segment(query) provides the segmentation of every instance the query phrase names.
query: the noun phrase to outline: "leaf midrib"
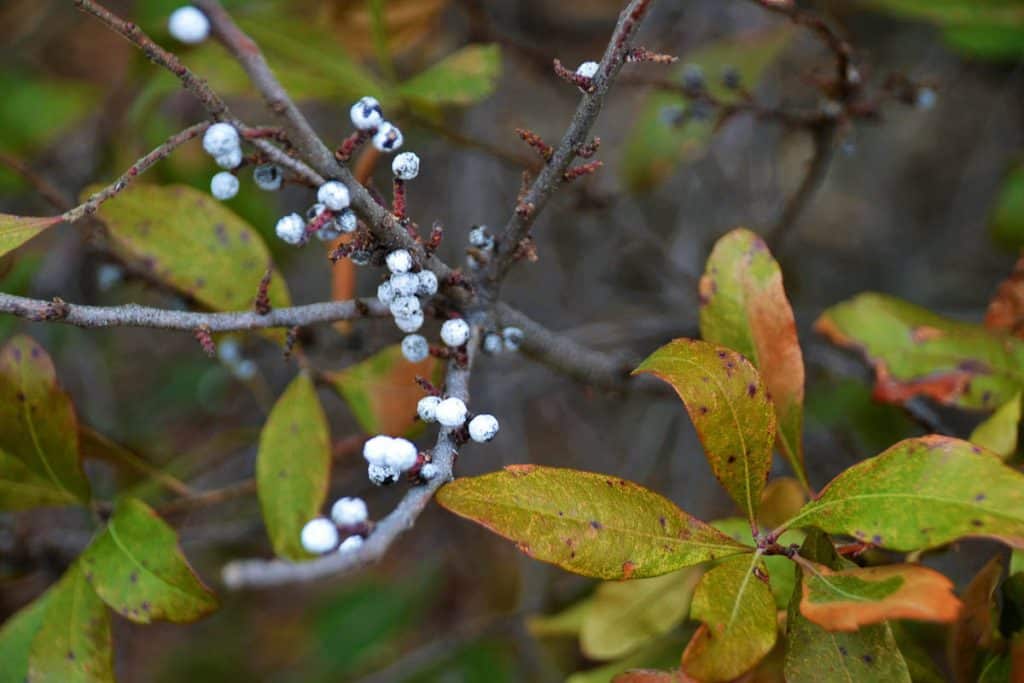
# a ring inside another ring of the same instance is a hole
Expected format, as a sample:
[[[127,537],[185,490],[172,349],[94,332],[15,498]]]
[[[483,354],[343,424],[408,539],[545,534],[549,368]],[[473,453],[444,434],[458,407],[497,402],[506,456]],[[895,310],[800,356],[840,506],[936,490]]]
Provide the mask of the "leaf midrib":
[[[108,524],[107,529],[114,543],[131,562],[133,564],[145,573],[153,577],[160,583],[183,595],[193,602],[197,599],[193,594],[188,592],[169,582],[141,563],[120,540],[114,526],[115,519],[113,516]]]

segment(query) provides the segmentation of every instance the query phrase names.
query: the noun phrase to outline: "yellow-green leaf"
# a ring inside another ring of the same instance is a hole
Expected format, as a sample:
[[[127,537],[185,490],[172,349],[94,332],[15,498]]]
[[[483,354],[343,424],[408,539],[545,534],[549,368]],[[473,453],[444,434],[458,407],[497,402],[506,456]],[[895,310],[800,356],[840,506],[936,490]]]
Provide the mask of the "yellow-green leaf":
[[[776,608],[760,552],[750,556],[729,558],[705,573],[695,590],[691,610],[691,618],[703,622],[682,656],[682,671],[706,683],[731,681],[755,667],[773,648],[777,640]]]
[[[204,616],[217,608],[216,598],[194,573],[178,546],[177,534],[144,503],[134,498],[127,498],[120,501],[102,533],[96,537],[80,558],[81,567],[96,592],[105,603],[124,617],[139,623],[148,623],[153,620],[166,620],[176,622],[189,622]]]
[[[56,487],[51,481],[37,474],[19,459],[0,449],[0,510],[16,510],[29,509],[37,507],[74,505],[77,500],[74,495],[65,489]]]
[[[704,447],[707,458],[715,475],[755,528],[760,498],[771,467],[772,448],[775,436],[775,418],[772,406],[757,370],[743,357],[735,351],[697,340],[677,339],[655,351],[633,373],[652,373],[671,385],[683,401]]]
[[[10,252],[48,228],[60,222],[61,217],[25,217],[6,214],[0,214],[0,257]]]
[[[529,633],[536,638],[555,637],[577,637],[581,630],[588,611],[594,600],[592,595],[575,602],[556,614],[532,616],[527,619],[526,623]]]
[[[261,432],[257,461],[258,492],[265,524],[275,551],[279,556],[294,560],[308,558],[309,554],[301,546],[300,537],[303,526],[318,515],[326,497],[331,463],[329,428],[311,378],[303,372],[296,377],[275,404]]]
[[[1004,465],[996,455],[959,439],[932,435],[899,442],[878,456],[860,462],[839,475],[783,527],[814,526],[830,533],[848,535],[898,552],[933,548],[967,536],[995,538],[1015,547],[1024,547],[1024,474]]]
[[[1024,388],[1024,342],[1006,334],[986,329],[982,326],[946,319],[918,306],[882,294],[866,293],[828,309],[815,324],[815,329],[824,334],[834,343],[861,352],[874,367],[876,378],[874,398],[888,402],[901,402],[915,396],[924,396],[962,408],[990,410],[1009,401]]]
[[[784,289],[781,270],[763,240],[747,229],[735,229],[720,239],[713,249],[700,282],[700,335],[707,341],[739,351],[756,366],[775,407],[778,443],[781,451],[802,483],[807,485],[802,442],[804,385],[804,366],[793,313]]]
[[[57,584],[48,591],[43,619],[31,645],[28,663],[28,674],[25,680],[29,683],[110,683],[114,681],[112,661],[112,645],[109,615],[106,608],[86,579],[82,569],[74,564]]]
[[[520,550],[534,558],[586,576],[605,579],[641,578],[661,575],[687,566],[746,552],[751,550],[688,514],[663,497],[632,482],[606,475],[565,469],[516,464],[485,476],[456,479],[439,490],[437,502],[456,514],[472,520],[517,543]]]
[[[1019,423],[1021,419],[1021,393],[1017,393],[1013,398],[998,409],[989,417],[975,428],[968,439],[973,443],[988,449],[1000,455],[1004,460],[1013,455],[1017,447]]]
[[[77,436],[77,420],[70,398],[58,385],[53,364],[46,351],[28,336],[17,336],[0,350],[0,449],[23,464],[34,477],[12,466],[4,469],[6,475],[36,489],[41,486],[53,489],[48,498],[51,504],[58,504],[61,498],[88,500],[90,493],[89,483],[82,471]]]
[[[688,614],[693,591],[701,574],[699,569],[692,567],[657,577],[623,582],[605,582],[598,587],[583,618],[579,644],[584,654],[594,660],[608,660],[620,658],[668,632],[684,621]]]
[[[52,595],[52,591],[40,596],[8,618],[0,631],[0,683],[24,683],[27,677],[30,650],[34,639],[44,620],[48,598]]]
[[[993,238],[1003,246],[1017,251],[1024,246],[1024,163],[1010,170],[1003,182],[995,202],[990,221],[990,229]]]
[[[501,51],[497,44],[468,45],[449,55],[439,62],[398,86],[398,93],[404,98],[416,103],[424,103],[432,105],[468,105],[486,98],[494,91],[501,71]]]

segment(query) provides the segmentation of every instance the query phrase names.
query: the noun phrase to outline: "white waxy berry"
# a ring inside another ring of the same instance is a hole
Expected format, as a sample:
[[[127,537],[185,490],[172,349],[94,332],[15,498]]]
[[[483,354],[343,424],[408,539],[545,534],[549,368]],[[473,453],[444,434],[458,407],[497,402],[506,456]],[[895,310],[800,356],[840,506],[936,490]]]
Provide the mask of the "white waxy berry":
[[[486,225],[480,225],[471,229],[468,236],[468,240],[471,246],[475,247],[482,250],[487,251],[493,250],[494,246],[494,238],[490,234]]]
[[[424,336],[417,334],[410,334],[405,337],[401,343],[401,351],[406,360],[413,363],[419,363],[426,359],[429,355],[429,344]]]
[[[241,347],[238,341],[232,338],[227,338],[218,343],[217,348],[217,353],[218,357],[223,363],[231,365],[239,362],[242,358]]]
[[[251,380],[256,374],[258,370],[258,367],[255,362],[249,359],[244,359],[230,367],[232,374],[238,379],[244,381]]]
[[[489,333],[484,337],[483,344],[483,348],[486,353],[493,354],[498,354],[503,350],[504,344],[502,336],[496,333]]]
[[[350,200],[350,194],[348,188],[343,184],[337,181],[329,181],[320,186],[317,193],[317,200],[329,209],[333,211],[340,211],[349,206]]]
[[[465,422],[467,414],[467,409],[465,403],[460,399],[455,397],[451,397],[441,401],[436,407],[435,414],[437,422],[443,426],[449,428],[457,428],[462,426]]]
[[[301,544],[306,551],[313,554],[324,554],[334,549],[338,543],[339,535],[337,528],[331,520],[322,517],[318,517],[305,524],[301,532]]]
[[[499,431],[499,424],[497,420],[493,415],[486,414],[482,414],[474,417],[469,423],[468,429],[470,437],[473,441],[480,443],[484,443],[493,439]]]
[[[408,272],[412,267],[413,263],[411,255],[406,249],[398,249],[389,253],[386,258],[386,264],[391,273],[395,274]]]
[[[328,221],[324,224],[316,231],[316,235],[319,240],[323,242],[330,242],[341,236],[342,232],[337,222],[333,219]]]
[[[413,467],[416,463],[419,451],[415,445],[409,440],[402,438],[393,438],[385,465],[399,472],[403,472]]]
[[[232,152],[240,147],[240,139],[237,131],[231,124],[220,122],[212,125],[207,129],[204,135],[202,144],[205,151],[211,156],[216,158]]]
[[[937,95],[934,89],[927,87],[923,87],[918,90],[915,100],[915,106],[920,109],[925,110],[929,110],[933,109],[937,101]]]
[[[340,212],[336,218],[336,221],[340,229],[343,233],[350,233],[355,232],[358,226],[358,219],[356,213],[348,207]]]
[[[395,297],[394,289],[390,281],[384,281],[377,287],[377,297],[379,301],[385,305],[390,305]]]
[[[585,78],[593,78],[596,74],[599,68],[599,63],[594,61],[585,61],[578,66],[576,70],[576,75]]]
[[[396,317],[394,320],[396,325],[401,332],[410,333],[416,332],[423,326],[425,318],[422,310],[417,310],[414,314],[404,317]]]
[[[255,183],[261,190],[268,191],[277,191],[281,187],[283,180],[283,173],[280,167],[274,164],[263,164],[254,168],[253,173],[253,178]]]
[[[513,352],[518,351],[525,336],[523,331],[517,327],[507,327],[502,331],[502,335],[506,350]]]
[[[241,165],[243,157],[242,151],[240,147],[237,147],[232,150],[222,155],[217,156],[214,158],[215,162],[219,167],[230,170],[236,168]]]
[[[425,463],[421,468],[419,472],[420,477],[425,481],[429,481],[437,477],[440,473],[439,468],[434,463]]]
[[[382,109],[378,100],[372,97],[367,96],[362,98],[350,107],[350,117],[353,125],[356,129],[365,131],[377,128],[383,121]]]
[[[423,422],[428,423],[436,422],[436,408],[441,402],[440,397],[434,396],[427,396],[419,400],[417,407],[417,415]]]
[[[381,122],[377,128],[372,141],[374,147],[382,152],[392,152],[400,148],[404,142],[404,138],[400,130],[395,126],[388,122]]]
[[[303,241],[305,234],[306,223],[297,213],[293,213],[281,218],[277,223],[275,229],[277,236],[288,244],[297,245]]]
[[[447,321],[442,325],[440,333],[442,341],[450,347],[457,348],[462,346],[468,341],[470,334],[470,330],[469,326],[464,319],[456,318]]]
[[[395,156],[392,162],[392,169],[395,176],[402,180],[410,180],[416,178],[419,172],[420,162],[419,156],[412,152],[405,152]]]
[[[169,16],[168,29],[171,36],[182,43],[195,44],[202,42],[208,37],[210,30],[210,23],[207,17],[195,7],[188,5],[177,9]]]
[[[363,451],[363,455],[366,461],[372,465],[382,465],[386,462],[387,454],[391,446],[392,438],[385,435],[379,435],[371,438],[364,443]]]
[[[338,553],[344,554],[353,552],[359,549],[363,545],[364,539],[360,536],[354,535],[348,537],[342,541],[338,548]]]
[[[439,284],[438,279],[434,272],[429,270],[424,269],[417,273],[417,278],[418,282],[416,295],[429,297],[437,293]]]
[[[420,281],[418,275],[413,273],[412,272],[394,274],[390,279],[391,284],[397,296],[414,296],[418,293]]]
[[[389,306],[391,314],[396,318],[409,318],[422,310],[419,300],[414,296],[396,296]]]
[[[237,177],[228,171],[223,171],[216,174],[212,177],[210,186],[212,195],[217,199],[223,201],[231,199],[237,195],[239,188],[239,181]]]
[[[399,479],[401,473],[386,465],[378,465],[372,464],[368,466],[368,477],[372,483],[378,486],[382,486],[394,483]]]
[[[368,510],[365,501],[357,497],[342,497],[335,502],[331,509],[331,518],[337,526],[344,527],[349,527],[362,524],[368,520]]]

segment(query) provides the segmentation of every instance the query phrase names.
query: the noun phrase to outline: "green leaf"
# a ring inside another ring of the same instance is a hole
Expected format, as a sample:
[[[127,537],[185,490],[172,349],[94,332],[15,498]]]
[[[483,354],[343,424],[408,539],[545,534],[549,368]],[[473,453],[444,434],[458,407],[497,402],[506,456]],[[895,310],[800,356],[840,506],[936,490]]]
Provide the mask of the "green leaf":
[[[802,443],[804,384],[804,367],[793,312],[783,286],[781,270],[763,240],[747,229],[735,229],[720,239],[713,249],[700,282],[700,335],[707,341],[739,351],[756,366],[774,405],[777,421],[777,435],[780,449],[800,481],[807,486]]]
[[[690,105],[680,93],[662,90],[649,94],[626,139],[622,171],[626,185],[633,193],[650,190],[668,177],[679,164],[691,161],[703,156],[717,127],[716,121],[689,118],[681,125],[675,125],[668,114],[687,111]],[[699,65],[705,72],[708,91],[723,103],[733,103],[739,99],[737,92],[726,88],[720,81],[723,70],[731,67],[738,71],[747,90],[754,90],[764,71],[786,47],[796,32],[789,26],[757,34],[716,42],[686,55],[679,66],[670,71],[667,81],[679,83],[688,65]]]
[[[529,617],[526,622],[529,633],[535,638],[558,637],[578,637],[587,614],[594,600],[594,596],[589,596],[573,603],[556,614],[550,615],[542,615]]]
[[[910,683],[911,679],[908,668],[888,623],[865,626],[852,633],[831,633],[804,617],[800,610],[802,593],[794,592],[788,608],[785,670],[786,682],[794,683]],[[838,557],[830,541],[821,532],[811,531],[801,550],[801,555],[817,563],[837,571],[856,566]],[[802,572],[798,567],[797,576],[802,583]]]
[[[832,534],[845,534],[895,551],[909,551],[933,548],[967,536],[995,538],[1015,547],[1024,547],[1024,474],[1004,465],[996,455],[959,439],[932,435],[899,442],[878,456],[860,462],[839,475],[813,500],[782,527],[815,526]]]
[[[815,329],[824,334],[834,343],[861,352],[874,367],[876,376],[875,399],[891,402],[901,402],[915,396],[924,396],[962,408],[990,410],[1009,401],[1024,388],[1024,343],[1008,335],[988,330],[981,326],[947,319],[899,299],[875,293],[865,293],[827,310],[815,324]]]
[[[723,561],[703,575],[694,593],[691,611],[691,618],[703,622],[683,654],[682,667],[684,672],[706,683],[715,683],[733,680],[756,666],[773,648],[777,638],[776,607],[768,582],[768,578],[759,552],[750,556],[731,558]]]
[[[259,497],[264,519],[275,553],[287,559],[304,559],[310,556],[301,546],[300,537],[303,526],[318,515],[326,497],[331,463],[329,428],[310,375],[302,373],[295,378],[275,404],[261,432],[256,469]]]
[[[59,79],[50,74],[8,71],[0,71],[0,89],[5,95],[0,102],[0,130],[5,131],[0,144],[0,149],[18,154],[30,153],[50,143],[71,126],[93,112],[99,100],[100,90],[96,85],[77,80]]]
[[[426,426],[416,419],[417,402],[423,397],[423,391],[415,381],[417,376],[426,377],[436,384],[441,383],[444,364],[432,356],[419,363],[411,363],[403,357],[400,345],[394,345],[385,348],[364,361],[327,375],[335,388],[349,406],[364,433],[397,436],[414,436]]]
[[[39,494],[38,486],[44,486],[54,490],[48,499],[55,504],[62,498],[89,500],[90,488],[81,466],[77,437],[77,419],[70,399],[57,383],[56,374],[51,358],[35,341],[26,336],[17,336],[0,350],[0,450],[20,461],[35,477],[30,477],[20,468],[5,468],[2,474],[12,482],[22,482]]]
[[[37,474],[20,460],[0,449],[0,510],[23,510],[37,507],[74,505],[77,500],[74,495],[65,489],[56,487],[51,481]]]
[[[973,443],[983,447],[999,455],[1005,460],[1012,456],[1016,450],[1018,438],[1018,426],[1021,419],[1021,394],[1017,393],[1013,398],[1002,406],[992,415],[974,429],[969,439]]]
[[[45,618],[47,602],[53,592],[48,592],[37,598],[9,618],[0,630],[0,683],[25,683],[27,676],[31,645]]]
[[[179,548],[175,531],[164,522],[144,503],[132,497],[120,501],[102,533],[96,537],[80,558],[82,568],[96,592],[105,603],[124,617],[139,623],[162,619],[175,622],[188,622],[198,619],[217,608],[216,598],[194,573]]]
[[[772,406],[757,370],[744,358],[734,351],[696,340],[677,339],[655,351],[633,373],[652,373],[671,385],[683,401],[704,447],[706,456],[716,477],[746,515],[752,527],[756,529],[757,508],[771,467],[772,447],[775,435],[775,419]]]
[[[1011,683],[1013,680],[1013,663],[1009,654],[991,654],[984,663],[979,673],[977,680],[978,683]]]
[[[140,184],[133,186],[101,207],[98,214],[107,224],[115,253],[131,262],[137,264],[152,276],[214,310],[237,311],[251,309],[265,270],[272,265],[269,251],[257,232],[229,209],[209,194],[186,186],[160,186]],[[275,271],[268,291],[273,307],[290,306],[290,297],[283,279]]]
[[[497,44],[467,45],[449,55],[442,60],[398,86],[398,92],[402,97],[415,103],[434,105],[469,105],[484,99],[494,91],[501,71],[501,51]]]
[[[25,217],[6,214],[0,214],[0,257],[17,248],[43,231],[60,222],[61,217]]]
[[[990,229],[993,239],[1007,249],[1018,250],[1024,246],[1024,163],[1010,170],[1003,182],[996,200],[990,219]]]
[[[517,543],[520,550],[534,558],[586,576],[605,579],[641,578],[655,576],[714,559],[750,552],[747,548],[676,507],[671,501],[634,483],[606,475],[565,469],[515,464],[484,476],[457,479],[438,491],[437,502],[454,513],[468,518]]]
[[[622,582],[605,582],[598,587],[583,618],[579,645],[586,656],[595,660],[610,660],[622,657],[669,632],[685,620],[689,612],[692,594],[701,574],[699,569],[692,567],[653,578]]]
[[[114,679],[112,661],[112,645],[109,616],[106,608],[87,581],[82,569],[75,565],[67,571],[62,579],[47,593],[45,613],[31,646],[28,663],[28,675],[25,680],[29,683],[112,683]]]

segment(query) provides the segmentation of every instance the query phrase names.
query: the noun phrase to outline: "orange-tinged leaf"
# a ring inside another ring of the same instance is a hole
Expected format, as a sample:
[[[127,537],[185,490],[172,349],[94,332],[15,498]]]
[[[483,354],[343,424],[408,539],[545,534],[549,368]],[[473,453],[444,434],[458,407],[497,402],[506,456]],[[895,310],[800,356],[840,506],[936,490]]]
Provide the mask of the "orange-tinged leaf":
[[[984,322],[986,327],[995,330],[1004,331],[1019,337],[1024,337],[1024,257],[1021,257],[1016,263],[1010,276],[1000,284],[994,297],[989,303]]]
[[[946,623],[956,619],[962,606],[954,594],[952,582],[942,574],[924,567],[908,564],[848,569],[837,571],[809,562],[801,563],[804,568],[800,609],[803,616],[829,631],[855,631],[861,627],[895,619],[911,619]]]
[[[829,533],[853,536],[860,540],[897,551],[911,551],[937,547],[962,537],[985,537],[997,539],[1015,547],[1024,547],[1024,474],[1003,464],[997,455],[963,440],[932,435],[900,441],[878,456],[860,462],[839,475],[783,527],[817,527]]]
[[[775,431],[775,418],[773,409],[757,370],[736,351],[698,340],[677,339],[655,351],[633,373],[652,373],[671,385],[683,401],[704,447],[706,456],[716,477],[745,514],[752,527],[756,530],[757,508],[770,470]]]
[[[47,217],[27,217],[4,214],[0,214],[0,257],[20,246],[43,231],[61,221],[61,216]]]
[[[768,576],[759,553],[750,556],[729,558],[705,573],[697,587],[692,601],[691,618],[703,622],[694,635],[682,656],[682,671],[705,683],[730,681],[751,670],[773,649],[777,639],[776,606],[768,581]]]
[[[1002,577],[1004,566],[1001,556],[994,556],[974,577],[963,592],[962,596],[964,608],[955,623],[951,626],[949,644],[949,659],[956,681],[967,681],[975,679],[977,656],[980,650],[989,650],[1000,636],[998,629],[999,610],[996,601],[996,590]]]
[[[412,435],[423,427],[416,419],[417,403],[425,394],[414,379],[420,375],[439,384],[444,364],[432,356],[419,363],[411,363],[404,358],[399,344],[385,348],[367,359],[338,372],[327,373],[335,388],[349,405],[361,427],[367,434],[384,434],[394,436]]]
[[[700,281],[700,335],[707,341],[739,351],[757,367],[775,408],[778,428],[777,433],[780,449],[800,481],[807,485],[802,442],[804,387],[804,366],[793,312],[784,289],[781,270],[763,240],[753,232],[742,228],[731,231],[717,242],[707,262],[705,272]]]
[[[622,579],[658,576],[684,567],[737,554],[749,554],[752,550],[691,516],[660,495],[631,482],[611,476],[566,469],[517,464],[480,477],[459,478],[439,490],[436,500],[451,512],[474,521],[511,540],[526,554],[576,573],[601,579]]]
[[[633,669],[617,675],[612,679],[612,683],[700,683],[680,670],[665,671],[650,669]]]

